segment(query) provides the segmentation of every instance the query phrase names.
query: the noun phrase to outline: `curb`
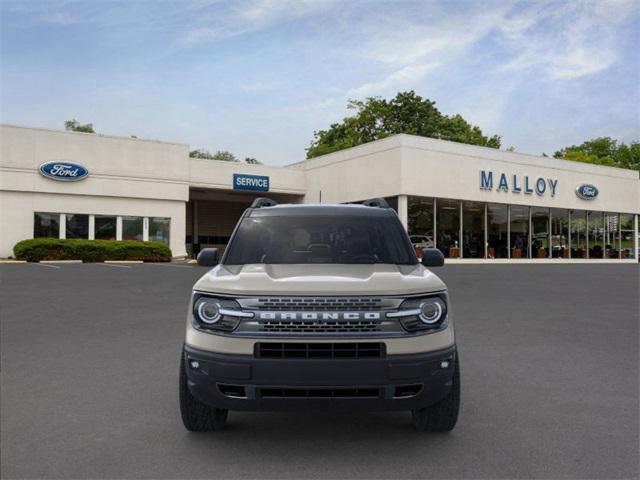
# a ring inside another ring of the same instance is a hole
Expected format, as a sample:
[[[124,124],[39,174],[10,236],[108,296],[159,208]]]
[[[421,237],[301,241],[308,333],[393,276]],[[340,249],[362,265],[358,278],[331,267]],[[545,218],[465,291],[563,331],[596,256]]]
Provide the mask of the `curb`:
[[[137,260],[106,260],[102,263],[109,264],[141,264],[145,262],[138,260]]]
[[[25,260],[18,260],[4,259],[0,259],[0,264],[24,264],[28,262]]]
[[[82,260],[42,260],[37,263],[48,264],[59,264],[57,263],[64,264],[79,264],[83,263]]]

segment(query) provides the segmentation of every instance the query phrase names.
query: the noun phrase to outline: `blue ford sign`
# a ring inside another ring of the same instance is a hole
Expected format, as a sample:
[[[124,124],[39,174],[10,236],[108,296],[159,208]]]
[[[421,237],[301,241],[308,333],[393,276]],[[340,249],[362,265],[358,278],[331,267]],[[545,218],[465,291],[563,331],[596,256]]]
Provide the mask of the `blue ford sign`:
[[[242,174],[233,174],[233,189],[236,190],[263,191],[269,191],[269,177],[265,176]]]
[[[597,188],[590,184],[582,184],[577,187],[575,191],[577,196],[582,199],[587,200],[592,200],[596,198],[599,192]]]
[[[87,177],[89,173],[87,169],[81,165],[70,162],[62,161],[51,161],[40,165],[39,170],[42,175],[51,179],[61,181],[78,181]]]

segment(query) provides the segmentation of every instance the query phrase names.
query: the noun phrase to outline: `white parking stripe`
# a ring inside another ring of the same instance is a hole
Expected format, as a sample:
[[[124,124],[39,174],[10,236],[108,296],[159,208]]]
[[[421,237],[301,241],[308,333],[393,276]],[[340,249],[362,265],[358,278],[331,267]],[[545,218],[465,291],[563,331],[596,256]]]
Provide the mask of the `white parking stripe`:
[[[113,264],[103,263],[99,263],[98,261],[97,265],[120,268],[131,268],[131,266],[125,265]]]
[[[150,265],[154,265],[166,267],[185,268],[193,268],[192,266],[186,265],[181,265],[166,263],[149,263]]]
[[[43,267],[58,269],[62,268],[59,266],[48,264],[38,263],[34,265],[37,265]]]

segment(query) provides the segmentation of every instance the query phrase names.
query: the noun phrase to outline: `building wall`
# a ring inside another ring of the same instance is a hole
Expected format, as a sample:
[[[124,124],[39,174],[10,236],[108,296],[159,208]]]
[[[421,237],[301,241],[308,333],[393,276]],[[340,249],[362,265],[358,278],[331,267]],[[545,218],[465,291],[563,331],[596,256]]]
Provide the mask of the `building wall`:
[[[41,129],[0,125],[0,228],[1,232],[0,257],[12,256],[12,247],[16,242],[33,236],[33,214],[37,211],[60,213],[76,213],[171,217],[170,246],[174,256],[186,255],[184,244],[186,203],[189,197],[189,169],[188,146],[183,144]],[[60,182],[43,177],[38,171],[40,164],[53,160],[65,160],[83,165],[91,172],[86,179],[76,182]]]

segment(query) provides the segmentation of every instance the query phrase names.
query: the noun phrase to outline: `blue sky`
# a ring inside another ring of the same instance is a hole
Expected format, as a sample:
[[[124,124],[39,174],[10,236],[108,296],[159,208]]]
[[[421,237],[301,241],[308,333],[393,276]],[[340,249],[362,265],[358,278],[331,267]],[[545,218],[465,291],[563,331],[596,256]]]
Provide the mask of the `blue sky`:
[[[2,78],[2,122],[61,129],[66,118],[93,123],[99,133],[181,141],[198,148],[230,150],[242,158],[249,155],[269,164],[284,164],[302,160],[314,130],[323,129],[347,115],[346,100],[378,95],[388,97],[408,88],[434,101],[444,114],[459,113],[489,134],[502,134],[504,147],[514,146],[517,151],[538,154],[604,134],[625,141],[640,139],[640,2],[634,0],[581,2],[527,1],[463,1],[423,2],[253,0],[245,2],[201,1],[1,1]]]

